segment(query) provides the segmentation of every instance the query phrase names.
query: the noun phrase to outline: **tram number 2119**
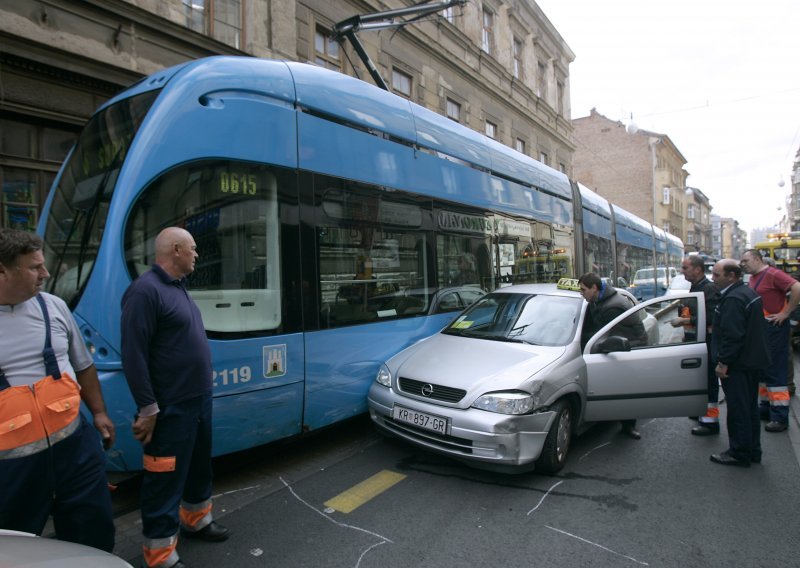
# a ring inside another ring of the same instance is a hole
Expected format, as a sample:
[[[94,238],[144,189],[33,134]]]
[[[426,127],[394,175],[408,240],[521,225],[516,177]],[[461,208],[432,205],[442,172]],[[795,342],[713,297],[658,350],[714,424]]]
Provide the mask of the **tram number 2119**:
[[[221,386],[225,386],[233,384],[246,383],[250,381],[252,377],[251,366],[241,366],[243,367],[228,369],[224,369],[219,371],[215,370],[213,372],[212,379],[214,387]]]

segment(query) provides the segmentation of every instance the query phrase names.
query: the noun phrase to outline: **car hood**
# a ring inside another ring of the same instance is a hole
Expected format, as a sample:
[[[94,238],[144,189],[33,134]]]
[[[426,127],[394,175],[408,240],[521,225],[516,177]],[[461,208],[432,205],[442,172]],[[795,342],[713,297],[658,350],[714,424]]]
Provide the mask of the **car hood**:
[[[491,391],[515,389],[527,390],[533,376],[562,356],[566,350],[565,346],[550,347],[453,336],[440,333],[420,342],[397,354],[387,364],[394,377],[401,377],[466,390],[468,394],[478,396]]]

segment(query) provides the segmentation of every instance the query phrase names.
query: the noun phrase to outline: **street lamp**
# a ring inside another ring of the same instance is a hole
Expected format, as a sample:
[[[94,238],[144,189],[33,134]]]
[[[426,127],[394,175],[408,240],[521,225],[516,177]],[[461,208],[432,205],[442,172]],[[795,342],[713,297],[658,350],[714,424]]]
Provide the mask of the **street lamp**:
[[[634,122],[633,117],[631,112],[630,117],[630,121],[626,127],[626,132],[629,134],[635,134],[639,131],[638,125]]]

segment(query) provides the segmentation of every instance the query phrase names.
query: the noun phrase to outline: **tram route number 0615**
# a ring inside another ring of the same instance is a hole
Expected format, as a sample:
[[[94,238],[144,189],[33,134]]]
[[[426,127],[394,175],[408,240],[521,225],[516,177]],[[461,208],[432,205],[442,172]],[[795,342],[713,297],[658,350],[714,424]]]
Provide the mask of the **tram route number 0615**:
[[[433,415],[412,410],[399,406],[395,405],[392,410],[392,415],[393,419],[438,433],[443,435],[447,435],[447,429],[448,423],[447,419]]]

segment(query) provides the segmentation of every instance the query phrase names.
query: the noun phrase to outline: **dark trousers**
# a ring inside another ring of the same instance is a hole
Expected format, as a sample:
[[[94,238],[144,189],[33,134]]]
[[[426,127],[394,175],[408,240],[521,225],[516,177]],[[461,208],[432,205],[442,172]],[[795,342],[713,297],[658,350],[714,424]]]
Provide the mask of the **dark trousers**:
[[[767,389],[768,400],[762,400],[761,405],[764,412],[769,412],[769,420],[784,423],[788,423],[789,409],[789,403],[787,382],[790,323],[786,321],[778,327],[765,321],[766,337],[771,358],[770,364],[762,374],[762,379]]]
[[[110,495],[105,470],[105,458],[97,431],[81,415],[79,428],[67,438],[56,443],[49,449],[30,456],[0,461],[0,528],[28,532],[41,535],[48,518],[52,513],[57,539],[83,544],[109,552],[113,551],[115,534]]]
[[[210,394],[161,408],[151,442],[143,449],[147,456],[175,457],[175,471],[159,472],[145,471],[141,491],[141,511],[144,537],[148,539],[160,539],[177,535],[179,527],[179,508],[182,501],[192,504],[201,503],[210,499],[212,487],[211,449],[212,443],[212,399]]]
[[[729,436],[729,452],[734,458],[747,461],[761,459],[761,452],[760,433],[761,429],[758,406],[758,385],[760,374],[755,371],[742,371],[728,368],[728,377],[722,380],[722,387],[726,395],[727,407],[727,418],[726,422]]]

